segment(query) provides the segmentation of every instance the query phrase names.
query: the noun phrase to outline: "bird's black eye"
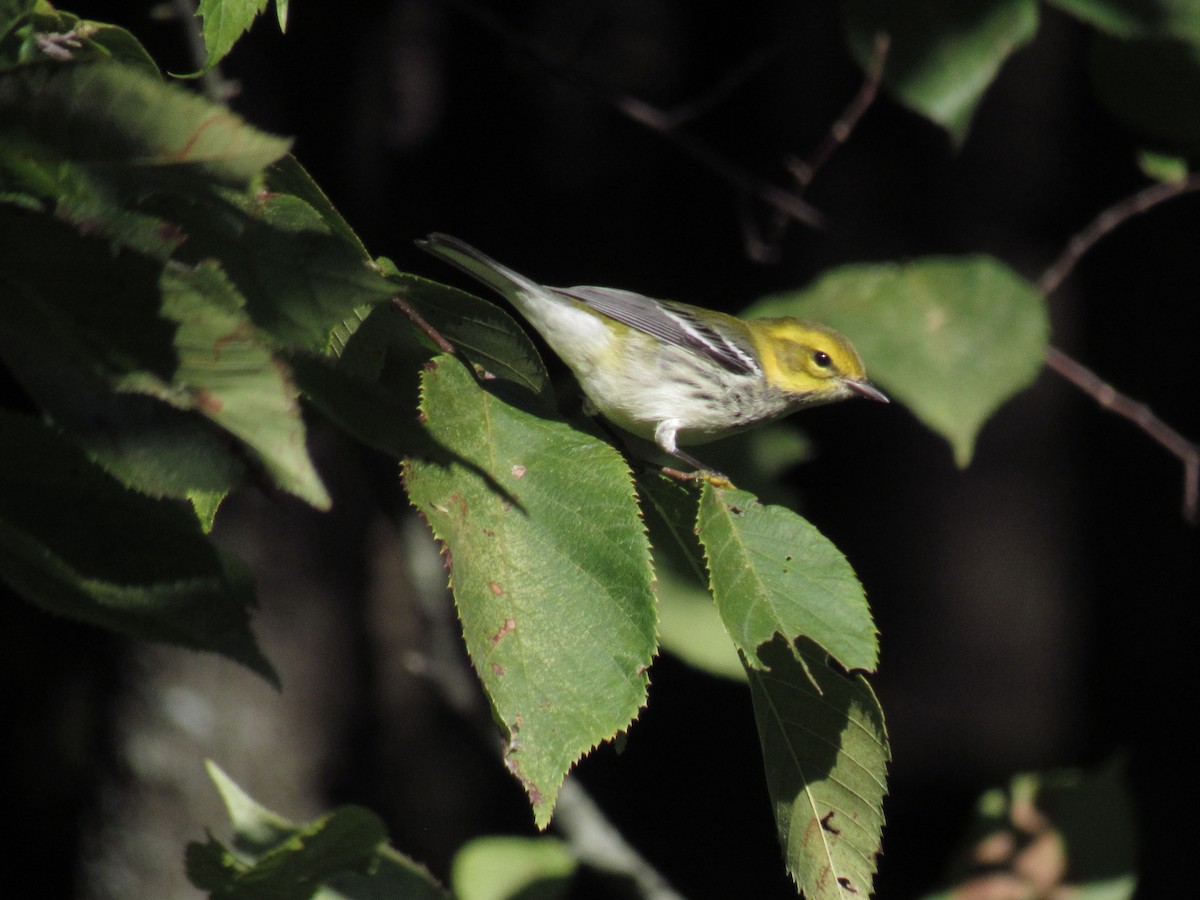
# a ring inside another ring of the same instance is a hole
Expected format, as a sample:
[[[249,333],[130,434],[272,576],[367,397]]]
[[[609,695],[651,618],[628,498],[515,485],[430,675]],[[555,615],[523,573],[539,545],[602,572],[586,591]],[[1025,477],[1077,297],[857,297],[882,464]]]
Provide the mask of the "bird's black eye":
[[[827,368],[832,365],[832,361],[829,355],[822,351],[815,351],[813,354],[813,361],[819,368]]]

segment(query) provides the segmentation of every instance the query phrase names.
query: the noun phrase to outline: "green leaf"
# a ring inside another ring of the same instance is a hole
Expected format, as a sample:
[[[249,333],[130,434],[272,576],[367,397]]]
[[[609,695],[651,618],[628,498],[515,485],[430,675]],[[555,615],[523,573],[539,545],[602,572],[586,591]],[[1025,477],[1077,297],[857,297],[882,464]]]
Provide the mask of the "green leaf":
[[[288,154],[270,166],[267,172],[267,187],[269,191],[292,195],[303,201],[315,210],[330,232],[338,236],[357,250],[362,259],[370,262],[371,256],[357,235],[335,207],[324,192],[292,154]]]
[[[176,369],[175,326],[160,316],[161,302],[157,285],[161,269],[156,263],[134,254],[113,254],[105,241],[81,238],[63,223],[24,211],[0,208],[0,281],[7,301],[0,305],[0,355],[20,387],[84,448],[86,454],[123,482],[153,496],[189,497],[194,492],[226,493],[242,476],[244,466],[215,428],[195,414],[177,410],[151,398],[121,391],[118,384],[135,373],[170,382]],[[70,260],[70,265],[49,265],[46,260]]]
[[[947,878],[948,888],[930,896],[927,900],[946,900],[969,895],[1001,875],[1016,893],[1071,896],[1086,900],[1129,900],[1137,890],[1137,819],[1126,778],[1124,762],[1118,758],[1093,771],[1069,770],[1016,775],[1006,787],[990,789],[980,797],[963,849],[955,858]]]
[[[566,771],[584,753],[628,726],[646,699],[647,671],[655,650],[655,614],[648,544],[634,499],[628,466],[612,447],[561,422],[513,406],[479,385],[457,359],[441,356],[424,371],[422,411],[432,437],[458,458],[405,463],[405,482],[412,501],[444,545],[468,651],[507,736],[506,764],[527,790],[539,828],[547,825]],[[499,392],[506,382],[494,381],[489,386]]]
[[[512,316],[496,305],[454,288],[438,284],[416,276],[396,272],[391,280],[403,289],[402,295],[422,317],[469,359],[483,377],[493,377],[510,381],[532,392],[547,406],[554,405],[547,372],[534,344]]]
[[[575,858],[563,842],[545,837],[536,838],[489,836],[470,841],[457,852],[452,863],[451,884],[455,897],[462,900],[552,900],[567,897],[576,867]]]
[[[266,8],[268,0],[200,0],[196,14],[203,19],[202,32],[207,52],[207,57],[202,71],[207,71],[220,62],[231,50],[234,45]]]
[[[762,651],[765,669],[746,665],[764,760],[767,784],[787,869],[808,900],[844,900],[848,897],[870,897],[883,825],[882,801],[886,793],[887,764],[890,757],[882,712],[869,684],[861,675],[848,678],[829,668],[817,647],[803,641],[799,659],[778,639]]]
[[[1094,26],[1103,32],[1118,38],[1153,37],[1173,37],[1194,42],[1200,40],[1200,4],[1194,0],[1049,0],[1050,4]]]
[[[1188,175],[1188,162],[1184,157],[1172,156],[1145,150],[1138,153],[1137,159],[1139,168],[1148,178],[1164,183],[1173,183],[1185,180]]]
[[[375,814],[360,807],[346,806],[304,825],[294,825],[256,804],[213,764],[209,763],[210,776],[217,782],[234,824],[236,853],[231,852],[210,836],[206,844],[190,843],[187,849],[187,870],[193,885],[211,891],[211,896],[244,900],[308,900],[322,883],[344,872],[367,873],[375,860],[379,846],[387,839],[383,824]]]
[[[180,360],[170,385],[161,385],[161,397],[181,408],[194,409],[243,442],[262,463],[277,485],[320,509],[328,509],[331,501],[307,453],[304,424],[289,370],[258,337],[244,311],[244,301],[216,263],[210,260],[193,269],[169,264],[162,275],[163,315],[177,323],[174,345]],[[160,385],[147,385],[146,392],[157,393]]]
[[[715,488],[707,483],[702,490],[698,518],[698,534],[705,551],[713,597],[730,636],[750,666],[767,666],[760,649],[779,635],[789,644],[799,637],[809,638],[847,669],[874,670],[878,654],[877,633],[863,590],[846,559],[814,526],[784,507],[763,505],[753,495],[741,490]]]
[[[215,256],[247,301],[247,309],[256,326],[281,343],[317,351],[325,350],[331,332],[354,311],[387,300],[397,289],[342,236],[331,232],[320,213],[298,197],[267,193],[251,200],[229,194],[222,197],[162,197],[146,201],[142,209],[180,225],[188,236],[175,258],[195,264]]]
[[[976,109],[1004,62],[1015,50],[1031,41],[1039,25],[1036,0],[983,0],[967,3],[956,0],[850,0],[846,8],[849,42],[854,55],[864,67],[871,58],[875,35],[882,32],[890,36],[890,47],[884,71],[884,84],[902,103],[946,129],[957,145],[964,140]]]
[[[1159,149],[1183,153],[1194,158],[1200,154],[1200,46],[1171,40],[1121,40],[1099,35],[1092,43],[1091,74],[1096,94],[1103,104],[1122,124],[1148,139]]]
[[[148,498],[124,488],[87,459],[65,439],[35,419],[0,411],[0,446],[4,447],[5,464],[0,469],[0,575],[14,590],[42,609],[135,637],[220,653],[245,665],[277,684],[277,677],[258,648],[249,626],[249,609],[254,603],[249,575],[233,559],[222,554],[205,539],[194,516],[181,504]]]
[[[255,130],[231,111],[172,84],[167,84],[130,67],[109,62],[86,65],[28,67],[0,76],[0,151],[14,146],[27,147],[32,155],[87,163],[94,172],[129,177],[136,173],[161,178],[169,174],[200,174],[225,186],[245,188],[256,175],[287,152],[290,141]]]
[[[904,264],[854,265],[830,272],[804,291],[765,298],[750,309],[750,315],[793,315],[825,322],[847,334],[862,355],[872,379],[883,385],[894,399],[905,403],[924,423],[948,440],[960,467],[969,464],[980,427],[1001,404],[1033,381],[1041,367],[1050,329],[1044,301],[1032,285],[989,256],[931,257]]]

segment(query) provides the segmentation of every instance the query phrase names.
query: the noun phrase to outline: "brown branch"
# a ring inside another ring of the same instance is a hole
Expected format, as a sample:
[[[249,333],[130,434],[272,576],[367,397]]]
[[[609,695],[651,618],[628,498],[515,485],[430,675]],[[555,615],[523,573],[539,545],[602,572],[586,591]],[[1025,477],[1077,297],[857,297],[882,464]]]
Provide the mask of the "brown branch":
[[[1148,406],[1120,392],[1082,364],[1057,348],[1049,345],[1045,352],[1045,361],[1048,367],[1094,399],[1098,405],[1132,422],[1181,461],[1184,466],[1183,516],[1189,523],[1196,524],[1200,510],[1200,445],[1187,439],[1156,416]],[[1177,196],[1200,189],[1200,173],[1194,173],[1178,181],[1154,184],[1111,206],[1070,239],[1060,256],[1040,276],[1035,286],[1046,297],[1060,286],[1087,252],[1104,237],[1127,220]]]
[[[1188,440],[1156,416],[1148,406],[1118,391],[1091,370],[1053,346],[1048,346],[1045,355],[1046,365],[1090,396],[1102,407],[1134,423],[1183,462],[1185,474],[1183,516],[1191,523],[1196,523],[1200,502],[1200,446]]]
[[[744,196],[752,197],[770,206],[785,217],[816,227],[823,225],[824,218],[818,211],[795,194],[750,173],[725,158],[705,144],[676,130],[678,115],[665,112],[644,101],[607,90],[578,71],[559,64],[553,60],[537,45],[514,30],[489,11],[465,0],[453,0],[454,5],[478,24],[502,38],[505,42],[563,81],[605,104],[628,119],[660,136],[735,188]],[[724,90],[719,86],[716,93],[720,97]]]
[[[392,303],[406,315],[443,353],[456,354],[456,348],[418,313],[410,304],[399,296],[392,297]]]
[[[834,153],[846,142],[862,117],[872,104],[877,96],[890,46],[890,35],[881,32],[874,36],[871,59],[866,69],[864,80],[855,96],[830,128],[824,140],[807,161],[793,160],[789,167],[803,191],[810,186],[817,173]]]
[[[792,156],[784,163],[799,185],[799,194],[803,194],[813,182],[817,173],[837,150],[846,143],[858,123],[877,97],[890,45],[890,36],[881,32],[874,37],[871,57],[863,81],[855,95],[829,129],[822,142],[806,161]],[[760,230],[747,210],[742,215],[743,238],[747,255],[756,262],[773,262],[778,258],[780,241],[787,225],[787,218],[777,215]]]
[[[1058,259],[1042,273],[1036,284],[1039,291],[1046,297],[1053,293],[1070,274],[1083,256],[1105,236],[1127,220],[1152,208],[1165,201],[1192,191],[1200,190],[1200,173],[1193,173],[1178,181],[1154,184],[1106,209],[1087,226],[1070,239]]]

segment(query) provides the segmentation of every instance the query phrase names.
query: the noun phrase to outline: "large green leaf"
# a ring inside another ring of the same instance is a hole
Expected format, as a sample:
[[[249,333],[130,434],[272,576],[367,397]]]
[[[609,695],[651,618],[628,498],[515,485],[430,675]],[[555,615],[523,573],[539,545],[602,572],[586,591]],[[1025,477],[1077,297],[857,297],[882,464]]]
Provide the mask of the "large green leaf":
[[[539,826],[547,825],[566,771],[581,755],[628,726],[646,699],[647,671],[655,651],[655,616],[648,543],[634,500],[629,468],[611,446],[557,421],[514,407],[480,385],[456,358],[438,357],[423,373],[422,413],[432,437],[458,456],[456,460],[409,461],[404,468],[409,496],[445,547],[467,648],[507,736],[505,762],[527,791]],[[488,383],[499,391],[506,382]]]
[[[290,142],[251,128],[236,114],[178,86],[165,83],[128,66],[109,63],[85,65],[28,67],[0,76],[0,147],[26,147],[32,153],[87,163],[94,171],[130,173],[139,169],[144,177],[201,172],[216,183],[243,188],[264,168],[287,153]]]
[[[233,848],[227,848],[210,835],[206,843],[192,842],[187,849],[187,871],[192,883],[220,900],[376,900],[383,897],[402,897],[414,900],[447,900],[448,895],[424,869],[385,845],[386,833],[379,817],[362,807],[346,806],[308,823],[294,823],[258,804],[211,761],[207,768],[226,806],[234,830]]]
[[[702,490],[697,525],[708,565],[713,596],[729,635],[750,666],[766,666],[761,649],[778,635],[791,644],[799,637],[809,638],[847,669],[874,670],[878,655],[877,633],[863,590],[845,557],[810,523],[786,508],[761,504],[753,495],[741,490],[716,488],[706,484]]]
[[[1039,22],[1036,0],[902,0],[849,0],[846,9],[850,45],[855,56],[864,64],[871,58],[874,36],[882,31],[890,36],[890,49],[884,72],[884,84],[907,106],[945,128],[958,144],[965,138],[974,112],[1002,65],[1015,50],[1032,40]]]
[[[831,669],[817,647],[803,641],[800,660],[780,640],[761,651],[765,670],[753,664],[746,667],[763,753],[767,783],[787,868],[808,900],[845,900],[849,897],[869,897],[883,828],[882,802],[886,792],[887,763],[890,757],[882,712],[868,682],[860,675],[849,678]]]
[[[1049,3],[1093,25],[1104,32],[1118,38],[1149,37],[1173,37],[1194,42],[1200,40],[1200,2],[1196,0],[1048,0]]]
[[[69,441],[36,420],[0,410],[0,444],[4,449],[4,464],[0,468],[0,576],[29,601],[49,611],[135,637],[221,653],[276,681],[276,676],[258,648],[249,627],[249,610],[254,601],[249,575],[235,561],[219,552],[202,535],[196,519],[179,503],[152,499],[124,488],[83,456]]]
[[[1033,286],[995,259],[983,256],[955,258],[930,257],[905,264],[856,265],[834,270],[803,291],[764,298],[748,312],[752,315],[794,315],[826,322],[847,334],[861,353],[871,377],[950,443],[959,466],[969,464],[980,427],[1003,402],[1032,382],[1040,370],[1050,329],[1044,301]]]

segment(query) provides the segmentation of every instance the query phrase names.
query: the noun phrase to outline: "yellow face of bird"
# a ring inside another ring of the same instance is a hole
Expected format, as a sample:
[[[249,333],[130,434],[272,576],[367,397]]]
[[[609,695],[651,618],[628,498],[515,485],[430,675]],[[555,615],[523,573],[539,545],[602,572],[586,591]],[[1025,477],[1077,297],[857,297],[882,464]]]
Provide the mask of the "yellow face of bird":
[[[785,392],[799,394],[844,393],[846,381],[859,382],[865,380],[865,369],[861,359],[849,340],[839,332],[821,324],[791,317],[750,320],[751,332],[768,383]]]

